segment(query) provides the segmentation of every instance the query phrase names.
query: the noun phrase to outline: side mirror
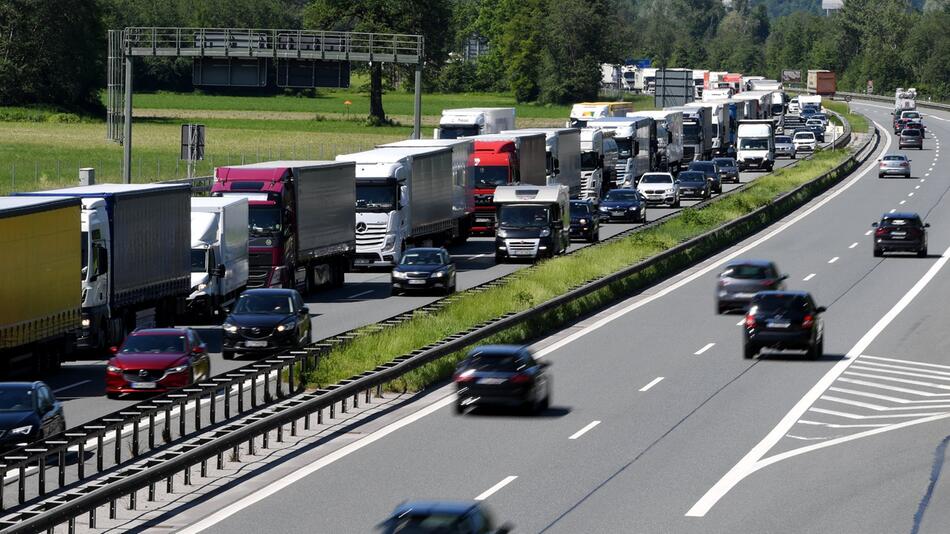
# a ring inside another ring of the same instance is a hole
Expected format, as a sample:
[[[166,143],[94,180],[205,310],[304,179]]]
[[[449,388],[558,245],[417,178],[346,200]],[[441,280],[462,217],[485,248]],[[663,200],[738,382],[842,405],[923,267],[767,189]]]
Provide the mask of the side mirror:
[[[816,309],[816,313],[822,313],[826,311],[826,307],[822,306],[818,306]]]
[[[878,228],[878,222],[873,222],[871,226],[876,228],[877,226]]]
[[[112,346],[109,348],[109,352],[114,355],[117,354],[119,350],[117,346]]]
[[[224,264],[218,264],[213,270],[211,274],[214,277],[221,278],[225,277],[226,272],[226,268]]]
[[[197,346],[193,348],[192,352],[195,354],[201,354],[205,353],[205,348],[201,346]]]
[[[493,532],[496,534],[508,534],[512,531],[514,527],[511,523],[505,523]]]
[[[781,274],[778,279],[781,280],[785,280],[789,278],[789,275],[787,274]]]
[[[306,306],[305,306],[300,309],[300,314],[309,316],[310,311],[308,307]]]
[[[924,226],[925,228],[929,228],[931,226],[930,223],[925,223]]]

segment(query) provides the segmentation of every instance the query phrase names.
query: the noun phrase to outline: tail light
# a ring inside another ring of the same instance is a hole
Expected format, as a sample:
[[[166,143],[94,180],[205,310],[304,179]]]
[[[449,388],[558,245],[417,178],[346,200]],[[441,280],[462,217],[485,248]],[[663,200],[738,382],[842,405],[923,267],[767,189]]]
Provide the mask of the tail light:
[[[526,374],[522,373],[519,373],[514,375],[510,378],[510,382],[516,384],[521,384],[530,382],[532,379],[531,375]]]
[[[875,235],[879,237],[886,235],[887,231],[883,228],[879,228],[875,231]]]
[[[745,327],[748,328],[755,328],[756,326],[756,320],[754,315],[750,314],[748,314],[745,318]]]
[[[771,279],[766,279],[761,282],[761,283],[763,287],[770,287],[774,285],[775,284],[775,280]]]
[[[802,323],[802,327],[805,328],[812,328],[814,324],[814,318],[810,313],[803,318]]]
[[[728,283],[724,280],[722,280],[720,279],[717,283],[717,287],[722,288],[726,286],[727,284]]]
[[[458,383],[462,383],[471,382],[475,380],[474,372],[471,370],[467,370],[460,373],[455,373],[453,377],[454,382]]]
[[[907,167],[910,165],[906,162],[903,162],[899,165],[902,167]]]

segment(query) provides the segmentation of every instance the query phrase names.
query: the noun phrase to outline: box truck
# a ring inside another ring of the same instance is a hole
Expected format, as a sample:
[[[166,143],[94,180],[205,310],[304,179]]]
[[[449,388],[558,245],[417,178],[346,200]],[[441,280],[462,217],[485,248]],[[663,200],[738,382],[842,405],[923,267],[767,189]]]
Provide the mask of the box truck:
[[[581,186],[580,129],[575,128],[538,128],[536,129],[527,129],[503,131],[501,135],[538,132],[545,134],[546,156],[546,185],[566,185],[572,198],[579,198]]]
[[[684,148],[683,161],[687,163],[693,161],[710,160],[712,156],[714,140],[712,121],[712,108],[701,106],[687,106],[669,109],[683,111],[683,144]]]
[[[551,186],[520,185],[522,186],[500,186],[495,191],[495,203],[497,207],[498,226],[495,239],[495,258],[497,262],[513,259],[526,259],[535,260],[545,257],[552,257],[566,252],[569,245],[570,218],[569,207],[569,195],[567,187],[559,185]]]
[[[586,127],[588,122],[590,121],[608,117],[624,117],[630,112],[634,112],[634,105],[630,102],[588,102],[575,104],[572,107],[568,121],[566,126],[570,128],[581,128]]]
[[[248,199],[238,197],[192,197],[191,202],[191,293],[186,302],[186,311],[190,316],[202,319],[219,317],[247,287],[249,271]]]
[[[453,209],[452,173],[453,151],[451,147],[389,147],[336,156],[337,161],[356,163],[356,248],[355,265],[359,267],[390,267],[399,262],[404,250],[414,245],[435,245],[458,239],[462,222]]]
[[[191,288],[190,249],[190,210],[191,188],[189,184],[101,184],[96,185],[29,193],[22,195],[78,198],[82,203],[79,239],[84,249],[81,281],[82,299],[82,328],[76,344],[80,350],[97,352],[121,342],[126,334],[138,327],[171,326],[182,312]]]
[[[650,111],[638,112],[637,115],[653,119],[656,126],[657,150],[657,161],[651,170],[656,170],[674,172],[684,165],[683,154],[684,141],[683,136],[683,111],[671,110],[662,110],[660,111]]]
[[[591,127],[612,131],[614,140],[618,147],[618,156],[615,168],[616,172],[614,183],[608,184],[612,187],[634,187],[636,183],[643,174],[653,169],[658,159],[657,128],[653,118],[638,115],[621,118],[611,118],[589,122]]]
[[[435,139],[453,139],[478,135],[497,133],[501,131],[515,128],[515,108],[461,108],[459,109],[446,109],[442,111],[439,128],[435,130]]]
[[[808,70],[807,77],[807,83],[806,88],[809,93],[825,96],[833,96],[836,91],[836,76],[833,71],[825,70]]]
[[[916,110],[916,105],[917,93],[916,88],[910,88],[906,89],[902,88],[897,88],[895,92],[895,114],[898,115],[903,111]]]
[[[302,161],[288,160],[216,168],[212,192],[214,196],[247,198],[248,202],[249,258],[248,288],[271,287],[295,288],[302,286],[305,292],[316,291],[320,286],[341,287],[351,264],[355,250],[355,168],[353,164],[324,161]]]
[[[32,375],[57,371],[63,360],[69,358],[81,326],[81,285],[76,283],[75,274],[84,270],[83,260],[88,250],[78,237],[82,235],[80,223],[81,203],[78,198],[60,198],[0,197],[0,240],[6,257],[0,264],[0,299],[4,303],[0,308],[0,373],[9,376],[24,371]],[[93,258],[94,265],[107,258]]]
[[[775,159],[774,128],[774,122],[770,119],[762,120],[745,120],[739,121],[737,135],[738,141],[737,160],[740,171],[753,168],[770,172],[773,168]]]

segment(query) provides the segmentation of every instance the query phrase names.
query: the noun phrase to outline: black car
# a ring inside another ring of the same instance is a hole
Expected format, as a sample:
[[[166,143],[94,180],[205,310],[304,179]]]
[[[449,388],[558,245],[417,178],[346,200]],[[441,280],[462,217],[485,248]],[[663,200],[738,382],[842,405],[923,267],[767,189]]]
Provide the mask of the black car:
[[[646,221],[646,203],[642,196],[637,190],[631,189],[611,189],[602,200],[598,208],[603,222],[627,221],[645,223]]]
[[[388,519],[378,526],[382,534],[506,534],[513,528],[509,523],[496,528],[492,516],[483,504],[477,501],[412,501],[398,505]]]
[[[21,446],[64,432],[66,428],[65,418],[63,408],[48,385],[42,382],[0,382],[0,449],[7,450]]]
[[[720,178],[722,182],[728,181],[732,183],[740,183],[740,172],[739,174],[738,164],[734,158],[714,158],[713,162],[716,164],[719,170]]]
[[[420,248],[406,249],[400,261],[393,269],[391,275],[391,290],[394,295],[407,291],[438,290],[446,294],[456,292],[456,268],[449,253],[443,248]]]
[[[756,294],[752,300],[744,324],[744,358],[749,359],[754,357],[764,348],[787,350],[803,350],[809,358],[818,359],[823,353],[823,325],[821,314],[825,311],[824,307],[816,306],[812,297],[809,293],[801,291],[764,291]]]
[[[712,192],[717,193],[722,193],[722,184],[718,167],[714,161],[693,161],[689,163],[688,170],[691,171],[702,171],[710,182]]]
[[[782,274],[774,262],[766,260],[746,259],[738,259],[729,262],[719,276],[716,287],[716,310],[718,314],[733,310],[745,310],[757,293],[767,290],[785,290],[784,281],[788,278],[787,274]]]
[[[236,353],[272,353],[280,350],[301,348],[310,342],[311,323],[308,309],[298,291],[291,289],[263,288],[245,291],[236,301],[232,310],[222,326],[223,330],[222,353],[224,359],[233,359]]]
[[[929,223],[923,223],[918,213],[905,212],[885,213],[880,221],[872,224],[875,229],[873,236],[873,256],[882,257],[885,252],[897,251],[906,252],[916,252],[919,257],[926,257],[928,252],[927,247],[927,228],[931,227]]]
[[[457,388],[456,413],[462,414],[467,407],[487,405],[517,407],[529,409],[538,412],[547,409],[550,403],[551,389],[551,382],[546,370],[550,362],[536,360],[527,347],[511,345],[486,345],[472,349],[465,359],[458,364],[454,377]]]
[[[705,199],[711,198],[711,186],[706,174],[700,171],[682,171],[677,177],[680,188],[680,194],[682,198],[691,197]]]
[[[572,200],[570,203],[570,237],[573,239],[584,239],[589,242],[595,242],[599,241],[599,237],[600,221],[601,217],[599,211],[590,200]]]

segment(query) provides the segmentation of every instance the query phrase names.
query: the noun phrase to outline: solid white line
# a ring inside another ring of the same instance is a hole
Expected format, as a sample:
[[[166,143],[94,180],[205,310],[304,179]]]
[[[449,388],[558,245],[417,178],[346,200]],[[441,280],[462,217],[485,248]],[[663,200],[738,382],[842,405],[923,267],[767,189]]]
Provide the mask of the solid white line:
[[[883,357],[879,357],[865,354],[860,356],[860,358],[865,359],[885,361],[911,364],[920,366],[931,367],[946,369],[950,370],[950,365],[944,365],[924,362],[912,361],[907,360]]]
[[[875,323],[848,352],[845,357],[823,376],[795,405],[776,426],[686,512],[686,516],[703,517],[721,498],[746,477],[774,461],[762,459],[781,439],[824,392],[831,386],[883,331],[920,293],[950,260],[950,247],[941,257],[888,312]],[[807,452],[810,448],[794,449],[778,456],[789,457]]]
[[[717,344],[713,342],[710,342],[695,352],[694,355],[700,355],[702,354]]]
[[[912,417],[928,417],[936,415],[942,415],[947,412],[917,413],[919,414],[902,414],[880,415],[870,415],[866,416],[818,408],[810,408],[809,411],[812,412],[842,417],[855,420],[878,419],[888,419]]]
[[[816,273],[811,273],[802,279],[804,280],[802,281],[808,281],[815,277],[816,275]]]
[[[73,384],[61,387],[52,391],[55,393],[59,393],[63,391],[77,387],[87,383],[91,382],[91,380],[84,380]]]
[[[485,500],[492,495],[519,477],[515,476],[508,476],[481,494],[477,496],[474,500],[479,501]]]
[[[664,377],[658,377],[653,380],[643,387],[638,390],[641,392],[645,392],[652,388],[655,385],[664,379]]]
[[[889,426],[889,424],[845,424],[827,423],[803,420],[799,420],[798,423],[804,425],[821,426],[831,428],[877,428]]]
[[[933,400],[941,400],[936,397],[950,397],[950,393],[935,393],[884,384],[864,380],[841,377],[838,381],[846,383],[871,387],[892,391],[926,397],[936,398]]]
[[[598,419],[590,423],[576,432],[567,439],[571,440],[575,440],[577,439],[601,423]]]
[[[362,296],[367,295],[373,292],[373,290],[367,290],[350,296],[345,298],[350,299],[357,298]]]
[[[847,248],[852,249],[853,249],[858,246],[859,243],[858,242],[854,242]]]
[[[838,261],[839,257],[834,257],[827,261],[829,262],[826,263],[832,264]]]

